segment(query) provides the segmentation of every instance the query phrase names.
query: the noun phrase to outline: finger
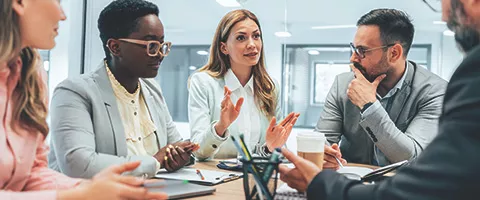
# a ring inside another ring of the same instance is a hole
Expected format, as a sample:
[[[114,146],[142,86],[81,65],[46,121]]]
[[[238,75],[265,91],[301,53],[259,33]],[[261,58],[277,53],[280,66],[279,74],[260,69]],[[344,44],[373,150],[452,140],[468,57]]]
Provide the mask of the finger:
[[[184,160],[186,162],[187,162],[191,159],[188,158],[190,158],[190,154],[186,152],[179,147],[178,146],[177,150],[179,153],[183,161]]]
[[[166,170],[170,172],[175,170],[174,169],[172,166],[171,161],[171,160],[167,155],[166,158],[169,158],[165,160],[164,165],[166,166],[164,166]]]
[[[340,153],[339,152],[331,147],[332,146],[325,145],[324,151],[326,155],[336,156]]]
[[[282,147],[281,152],[285,157],[286,158],[295,165],[295,167],[299,168],[301,170],[303,166],[302,163],[304,161],[305,161],[304,159],[294,154],[285,148],[283,148]]]
[[[224,98],[221,102],[221,109],[224,109],[227,102],[226,97],[225,95]]]
[[[200,149],[200,145],[198,144],[196,144],[193,150],[194,151],[196,151]]]
[[[333,148],[336,152],[337,150],[337,154],[334,155],[338,158],[341,158],[342,156],[340,148],[339,149],[338,143],[337,145],[336,143],[332,145],[332,150]]]
[[[228,93],[229,89],[227,86],[224,86],[224,95],[225,97]]]
[[[279,170],[280,174],[286,174],[293,169],[288,167],[288,166],[282,164],[280,165],[279,166]]]
[[[183,151],[186,152],[192,152],[195,147],[195,144],[191,144],[183,148]]]
[[[333,156],[326,154],[324,156],[324,161],[327,161],[325,162],[330,163],[336,167],[337,165],[338,167],[338,163],[334,156]]]
[[[243,104],[244,100],[244,98],[242,97],[240,97],[237,102],[235,108],[236,111],[239,112]]]
[[[371,83],[375,86],[373,87],[378,87],[378,86],[383,80],[386,76],[386,74],[383,74],[379,76],[373,81],[375,82]]]
[[[108,171],[112,172],[116,174],[121,174],[128,171],[132,171],[137,168],[140,164],[140,161],[136,161],[134,162],[130,162],[119,165],[112,166],[106,169]]]
[[[145,199],[146,196],[148,192],[147,188],[141,187],[133,187],[128,185],[122,184],[119,183],[116,188],[119,193],[121,197],[121,199],[130,199],[141,200]]]
[[[290,125],[294,126],[296,122],[298,119],[298,117],[294,117],[292,121],[291,120]]]
[[[171,147],[167,148],[167,152],[168,160],[169,160],[172,167],[178,166],[178,164],[176,160],[174,158],[173,153],[172,155],[173,148],[169,148]]]
[[[145,199],[152,200],[152,199],[159,200],[164,200],[168,199],[168,195],[166,193],[162,192],[148,192],[145,197]]]
[[[145,181],[145,179],[137,177],[131,176],[126,176],[118,175],[114,177],[114,180],[120,183],[132,186],[141,186]]]
[[[267,130],[272,131],[273,131],[273,130],[275,127],[276,122],[276,118],[274,117],[273,116],[270,122],[269,126]]]
[[[285,119],[281,121],[280,124],[281,126],[285,126],[289,121],[291,121],[295,114],[292,112],[290,113],[288,113],[290,114],[286,116],[288,117],[283,118]]]
[[[288,126],[285,130],[284,136],[283,136],[285,140],[285,142],[288,138],[293,128],[293,125],[292,124],[288,125]]]
[[[175,147],[171,145],[169,145],[170,149],[170,152],[172,156],[173,160],[172,160],[174,164],[178,166],[178,165],[181,160],[179,158],[179,154]]]
[[[362,73],[352,64],[350,64],[350,68],[351,68],[355,75],[355,78],[362,79],[362,80],[366,80],[366,79]]]

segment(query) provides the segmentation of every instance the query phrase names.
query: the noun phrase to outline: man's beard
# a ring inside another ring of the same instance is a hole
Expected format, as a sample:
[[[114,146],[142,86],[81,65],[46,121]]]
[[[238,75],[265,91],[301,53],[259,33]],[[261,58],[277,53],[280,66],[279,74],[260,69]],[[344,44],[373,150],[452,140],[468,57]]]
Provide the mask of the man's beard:
[[[386,73],[377,74],[373,74],[371,75],[367,73],[366,68],[359,63],[357,62],[353,62],[354,67],[356,67],[363,75],[368,81],[372,83],[377,77]],[[374,66],[373,65],[372,69],[382,69],[386,68],[389,69],[390,67],[389,68],[386,58],[387,60],[386,54],[382,55],[382,59]]]
[[[459,15],[463,20],[468,20],[464,10],[463,4],[458,0],[451,0],[451,9],[449,15],[449,19],[447,23],[448,28],[454,32],[455,32],[455,39],[459,46],[461,51],[468,52],[475,47],[480,44],[480,33],[471,25],[465,25],[460,22]]]

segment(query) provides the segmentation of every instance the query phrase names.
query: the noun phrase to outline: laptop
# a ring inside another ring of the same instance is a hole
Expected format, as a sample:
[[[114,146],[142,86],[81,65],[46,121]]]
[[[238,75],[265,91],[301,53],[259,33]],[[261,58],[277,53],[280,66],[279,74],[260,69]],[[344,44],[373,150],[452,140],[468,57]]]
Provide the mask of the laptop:
[[[151,183],[145,183],[144,186],[151,192],[163,192],[167,194],[169,199],[179,199],[183,198],[199,196],[211,194],[215,192],[216,190],[214,187],[194,184],[187,182],[189,181],[169,180],[162,180],[162,181]]]

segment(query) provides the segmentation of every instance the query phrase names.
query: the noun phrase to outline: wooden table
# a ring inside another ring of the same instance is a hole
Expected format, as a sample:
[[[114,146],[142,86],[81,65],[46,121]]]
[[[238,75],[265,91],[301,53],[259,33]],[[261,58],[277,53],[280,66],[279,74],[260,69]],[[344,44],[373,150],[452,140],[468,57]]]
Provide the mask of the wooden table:
[[[202,196],[198,197],[190,198],[188,199],[209,200],[240,200],[240,199],[244,200],[245,198],[243,187],[243,180],[242,178],[228,182],[212,186],[216,188],[216,192],[215,192],[211,195]],[[216,167],[217,163],[218,165],[218,160],[211,160],[213,161],[203,162],[198,162],[193,166],[196,168],[201,169],[221,171],[230,172],[232,171],[223,170]]]
[[[243,187],[243,179],[241,178],[239,179],[224,183],[212,186],[216,188],[216,192],[211,195],[202,196],[198,197],[190,198],[188,199],[203,200],[244,200],[245,198]],[[213,160],[206,162],[197,162],[194,167],[199,169],[214,170],[221,171],[230,172],[232,171],[223,170],[216,167],[218,160]],[[350,163],[346,166],[352,166],[365,167],[375,169],[379,167],[375,166],[360,164],[356,164]],[[279,179],[278,187],[283,184]]]

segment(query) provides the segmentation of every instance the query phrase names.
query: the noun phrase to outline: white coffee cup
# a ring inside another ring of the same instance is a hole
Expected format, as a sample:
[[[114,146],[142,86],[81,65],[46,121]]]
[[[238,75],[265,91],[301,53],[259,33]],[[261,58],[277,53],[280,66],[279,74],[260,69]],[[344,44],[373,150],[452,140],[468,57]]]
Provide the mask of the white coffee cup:
[[[297,155],[312,162],[318,167],[322,169],[323,165],[324,155],[324,147],[326,139],[324,133],[316,132],[302,132],[297,134]]]

